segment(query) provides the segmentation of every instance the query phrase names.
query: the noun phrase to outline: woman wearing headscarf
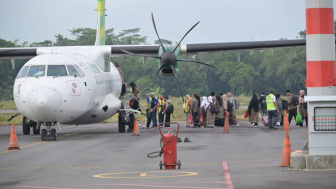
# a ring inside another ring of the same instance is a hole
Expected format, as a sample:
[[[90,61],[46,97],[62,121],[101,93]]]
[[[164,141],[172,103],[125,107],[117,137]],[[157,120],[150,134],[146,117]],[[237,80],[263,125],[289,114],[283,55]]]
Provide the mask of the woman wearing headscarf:
[[[206,119],[207,113],[207,109],[209,105],[208,100],[207,102],[207,97],[205,96],[202,97],[202,102],[200,106],[201,106],[201,110],[203,117],[203,123],[200,124],[204,124],[205,127],[206,125]]]
[[[184,107],[185,118],[186,122],[186,127],[190,127],[191,125],[189,124],[190,110],[191,103],[191,99],[189,95],[186,95],[186,98],[185,103],[183,107]]]
[[[299,111],[302,116],[302,120],[305,120],[306,124],[306,126],[308,126],[307,113],[307,104],[304,100],[305,91],[304,90],[300,90],[299,105]],[[303,127],[303,122],[299,125],[302,127]]]
[[[256,94],[253,94],[253,96],[249,104],[248,108],[248,112],[250,112],[250,114],[248,115],[250,115],[249,119],[251,123],[251,127],[255,127],[258,126],[259,116],[259,101]]]
[[[215,103],[214,104],[216,103],[216,99],[212,99],[214,98],[211,96],[209,96],[208,99],[209,105],[207,111],[207,118],[206,127],[215,127],[215,114],[210,112],[211,108],[211,103]]]
[[[193,118],[194,125],[193,128],[199,127],[199,119],[200,103],[199,97],[198,95],[194,93],[192,96],[191,106],[190,110],[192,114]]]
[[[224,112],[223,101],[220,95],[216,95],[216,105],[219,109],[219,113],[217,114],[215,114],[215,126],[225,127],[224,126]]]
[[[131,91],[134,97],[131,100],[130,104],[133,103],[132,108],[136,110],[140,108],[139,105],[140,96],[140,92],[137,88],[136,84],[133,82],[131,82],[130,85],[132,89],[132,91]]]

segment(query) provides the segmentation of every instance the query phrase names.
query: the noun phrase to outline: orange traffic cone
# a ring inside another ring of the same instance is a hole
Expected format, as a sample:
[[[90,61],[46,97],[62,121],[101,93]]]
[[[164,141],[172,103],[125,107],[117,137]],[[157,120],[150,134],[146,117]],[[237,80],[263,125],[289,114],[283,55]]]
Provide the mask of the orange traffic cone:
[[[17,137],[15,129],[14,124],[12,124],[11,134],[10,138],[10,142],[9,145],[8,150],[20,150],[18,143]]]
[[[140,136],[140,132],[138,122],[136,118],[134,122],[133,135],[131,136]]]
[[[225,116],[225,120],[223,133],[230,133],[229,122],[229,117],[227,116]]]
[[[281,167],[286,167],[290,166],[290,155],[292,151],[291,146],[289,135],[288,131],[287,130],[284,142],[283,153],[282,162],[280,166]]]
[[[286,112],[284,120],[284,126],[283,130],[286,131],[290,131],[291,129],[290,130],[290,125],[288,119],[288,115]]]

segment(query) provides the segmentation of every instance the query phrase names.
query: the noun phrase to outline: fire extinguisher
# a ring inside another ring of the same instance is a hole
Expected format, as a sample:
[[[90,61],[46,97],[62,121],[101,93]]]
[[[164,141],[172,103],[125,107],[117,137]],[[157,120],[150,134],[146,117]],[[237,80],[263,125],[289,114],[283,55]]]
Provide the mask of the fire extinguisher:
[[[178,125],[176,132],[172,131],[170,127],[165,127],[168,129],[168,133],[164,135],[162,133],[160,125],[159,124],[159,129],[161,137],[160,142],[161,150],[157,152],[152,152],[146,156],[150,158],[161,157],[163,153],[163,163],[161,159],[159,166],[160,166],[161,171],[164,165],[166,169],[176,169],[176,165],[179,170],[181,167],[181,161],[177,159],[177,142],[178,134],[180,126],[178,123],[170,123],[171,125],[176,124]],[[155,154],[158,153],[158,155],[152,155]]]

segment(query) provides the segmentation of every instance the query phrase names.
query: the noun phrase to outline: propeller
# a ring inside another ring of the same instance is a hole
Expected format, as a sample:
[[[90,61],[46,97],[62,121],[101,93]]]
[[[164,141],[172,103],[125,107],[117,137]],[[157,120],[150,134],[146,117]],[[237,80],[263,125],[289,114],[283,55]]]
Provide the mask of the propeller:
[[[200,22],[198,22],[191,27],[188,31],[182,38],[173,50],[174,51],[170,51],[170,50],[165,48],[157,30],[154,18],[153,13],[151,13],[152,21],[154,28],[155,31],[161,46],[163,50],[163,53],[159,56],[154,56],[142,54],[139,54],[133,53],[122,49],[120,50],[126,54],[133,56],[137,56],[153,58],[158,59],[160,60],[162,64],[158,71],[155,74],[151,79],[148,85],[145,86],[140,92],[144,91],[158,74],[161,71],[165,68],[165,69],[170,68],[171,69],[174,76],[179,87],[179,88],[183,102],[184,102],[184,99],[181,85],[180,84],[176,75],[176,70],[174,66],[175,62],[177,61],[184,62],[188,62],[200,64],[215,68],[217,68],[215,66],[201,62],[197,61],[181,59],[176,57],[175,52],[180,45],[181,43],[184,39]]]

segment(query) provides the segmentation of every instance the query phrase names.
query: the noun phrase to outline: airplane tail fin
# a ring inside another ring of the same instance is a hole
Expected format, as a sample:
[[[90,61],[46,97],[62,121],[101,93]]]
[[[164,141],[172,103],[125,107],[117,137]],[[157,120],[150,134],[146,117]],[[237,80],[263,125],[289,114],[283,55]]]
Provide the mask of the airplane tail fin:
[[[105,0],[98,0],[97,21],[98,19],[97,26],[97,30],[95,44],[96,46],[101,45],[105,45]]]

